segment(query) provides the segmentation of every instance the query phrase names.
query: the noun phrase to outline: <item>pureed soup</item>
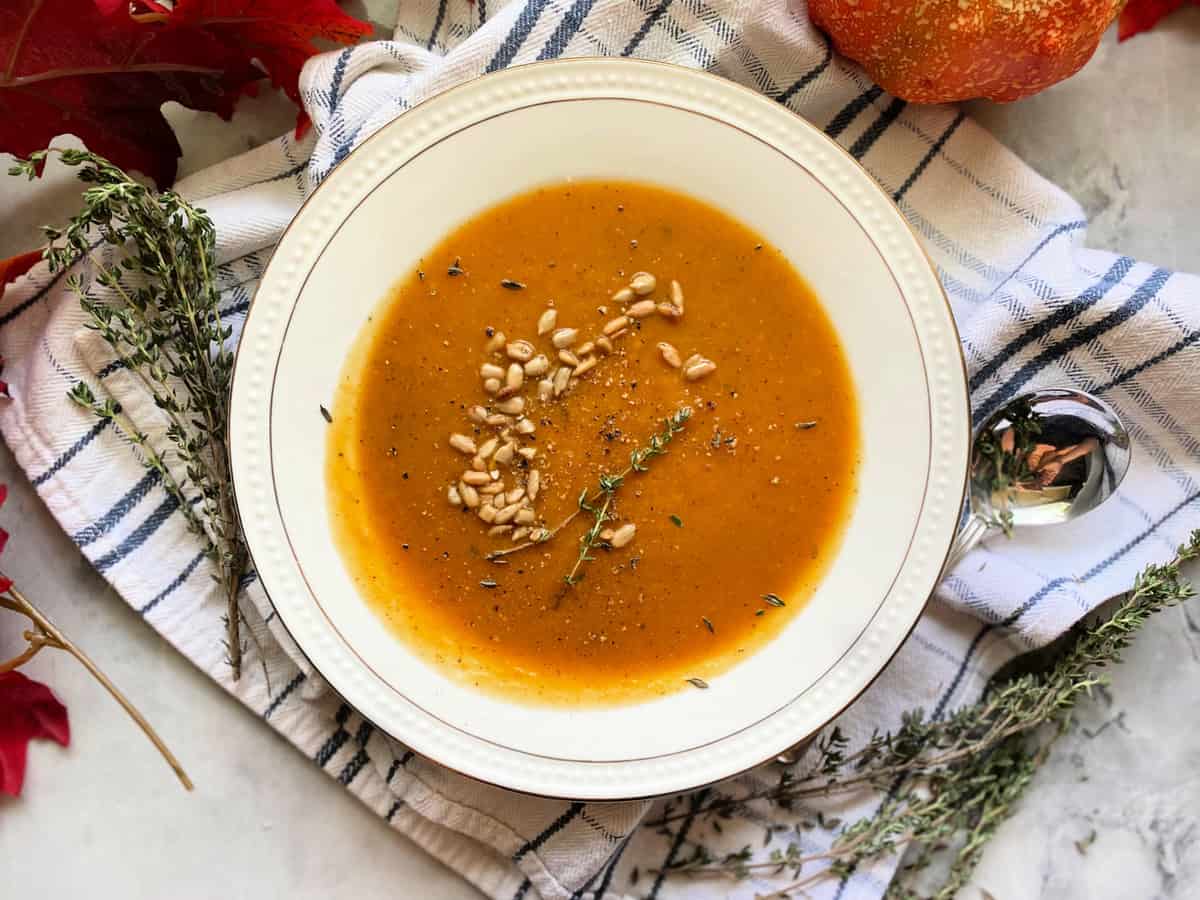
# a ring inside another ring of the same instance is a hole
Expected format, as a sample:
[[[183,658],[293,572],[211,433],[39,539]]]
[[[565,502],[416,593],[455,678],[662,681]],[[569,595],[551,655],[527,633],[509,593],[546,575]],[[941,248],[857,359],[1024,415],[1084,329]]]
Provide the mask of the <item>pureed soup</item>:
[[[405,642],[446,673],[486,691],[537,704],[617,703],[699,688],[778,633],[810,596],[836,551],[853,498],[859,443],[855,398],[847,364],[832,327],[809,288],[779,251],[719,210],[681,194],[636,182],[575,182],[536,189],[483,212],[443,239],[398,283],[365,328],[343,372],[331,415],[327,476],[335,536],[350,573],[380,618]]]

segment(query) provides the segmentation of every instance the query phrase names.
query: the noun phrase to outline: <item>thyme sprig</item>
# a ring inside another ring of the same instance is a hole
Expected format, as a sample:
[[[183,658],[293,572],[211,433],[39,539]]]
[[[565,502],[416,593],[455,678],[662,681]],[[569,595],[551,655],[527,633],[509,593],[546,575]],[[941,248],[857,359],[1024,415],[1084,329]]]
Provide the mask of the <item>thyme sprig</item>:
[[[218,569],[218,578],[227,597],[226,638],[228,656],[235,680],[240,674],[242,650],[238,593],[247,555],[237,524],[231,488],[226,432],[233,354],[226,344],[233,330],[222,323],[215,279],[215,233],[209,216],[172,192],[155,193],[100,156],[79,150],[57,150],[63,164],[79,167],[78,178],[86,184],[82,209],[64,229],[44,227],[49,243],[43,255],[55,273],[86,259],[90,264],[90,282],[75,273],[67,281],[88,316],[86,326],[101,335],[122,367],[143,385],[166,420],[164,440],[156,443],[124,416],[118,403],[81,381],[68,392],[71,399],[100,418],[117,422],[132,441],[146,467],[156,473]],[[33,176],[50,151],[39,151],[13,165],[9,174]],[[93,283],[107,291],[103,298],[93,292]]]
[[[1116,663],[1151,615],[1192,597],[1195,589],[1179,572],[1182,563],[1200,558],[1200,533],[1197,529],[1169,563],[1146,567],[1111,617],[1077,627],[1048,667],[992,683],[981,700],[943,719],[930,719],[920,710],[908,713],[895,733],[874,736],[857,750],[848,751],[848,740],[836,727],[815,744],[813,771],[798,778],[785,769],[771,787],[737,796],[716,796],[698,808],[663,816],[647,825],[661,828],[677,820],[695,816],[728,817],[758,800],[794,811],[806,799],[872,787],[884,792],[885,799],[876,813],[842,830],[826,853],[804,854],[796,843],[757,859],[749,847],[716,859],[702,848],[666,871],[670,875],[743,877],[765,873],[789,873],[794,880],[766,897],[791,897],[822,878],[843,877],[878,858],[904,850],[910,853],[886,895],[894,900],[927,897],[949,900],[967,883],[987,841],[1006,818],[1068,722],[1077,701],[1108,681],[1095,670]],[[936,858],[949,863],[939,885],[914,884]]]
[[[506,549],[491,552],[486,557],[490,562],[547,542],[552,539],[584,512],[591,513],[594,522],[580,539],[580,555],[571,571],[564,579],[569,586],[578,582],[577,573],[583,563],[591,560],[590,552],[600,541],[599,535],[608,519],[611,506],[617,492],[630,474],[647,472],[649,460],[667,453],[667,446],[683,429],[693,412],[691,406],[683,406],[663,420],[663,429],[650,437],[645,445],[631,452],[629,465],[616,474],[601,474],[598,480],[598,489],[590,495],[585,488],[579,496],[576,509],[554,528],[544,531],[539,537]]]

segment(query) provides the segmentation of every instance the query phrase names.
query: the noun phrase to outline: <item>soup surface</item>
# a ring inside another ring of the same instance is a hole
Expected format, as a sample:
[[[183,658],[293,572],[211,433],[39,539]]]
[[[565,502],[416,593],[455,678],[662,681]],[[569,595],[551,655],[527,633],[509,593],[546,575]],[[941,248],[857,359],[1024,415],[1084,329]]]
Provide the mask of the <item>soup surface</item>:
[[[398,283],[368,324],[346,364],[332,410],[327,473],[335,536],[350,572],[377,613],[404,641],[444,671],[484,690],[535,703],[615,703],[700,687],[779,632],[806,602],[836,551],[855,490],[859,428],[851,377],[834,331],[811,291],[780,252],[722,212],[689,197],[637,182],[575,182],[539,188],[483,212],[442,240]]]

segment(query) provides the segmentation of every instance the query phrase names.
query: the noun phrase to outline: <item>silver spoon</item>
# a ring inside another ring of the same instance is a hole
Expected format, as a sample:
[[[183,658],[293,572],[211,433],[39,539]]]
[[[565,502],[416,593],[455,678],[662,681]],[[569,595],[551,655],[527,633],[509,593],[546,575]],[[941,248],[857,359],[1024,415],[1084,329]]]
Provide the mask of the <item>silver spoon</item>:
[[[970,516],[953,543],[943,571],[950,571],[990,530],[1059,524],[1088,513],[1111,497],[1128,471],[1131,453],[1129,435],[1116,413],[1100,399],[1076,390],[1056,389],[1034,392],[1015,398],[980,424],[975,432],[968,491]]]
[[[1057,388],[1018,396],[980,424],[974,437],[968,491],[970,517],[953,542],[943,572],[948,572],[992,529],[1058,524],[1074,519],[1096,508],[1114,493],[1128,470],[1131,455],[1129,435],[1116,413],[1105,403],[1087,393]],[[776,762],[789,766],[797,761],[815,738],[809,737],[775,757]]]

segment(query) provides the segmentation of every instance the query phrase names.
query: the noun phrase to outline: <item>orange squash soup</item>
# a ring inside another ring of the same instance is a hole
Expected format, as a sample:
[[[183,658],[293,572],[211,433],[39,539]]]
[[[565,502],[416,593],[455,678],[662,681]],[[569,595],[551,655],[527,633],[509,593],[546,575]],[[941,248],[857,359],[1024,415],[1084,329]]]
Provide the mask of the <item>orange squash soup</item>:
[[[573,182],[540,188],[484,211],[432,247],[377,308],[346,364],[330,412],[327,482],[336,541],[358,588],[387,627],[437,668],[484,691],[537,704],[612,704],[701,688],[774,636],[806,602],[835,554],[855,491],[859,440],[854,388],[840,344],[816,297],[781,253],[725,213],[687,196],[637,182]]]

